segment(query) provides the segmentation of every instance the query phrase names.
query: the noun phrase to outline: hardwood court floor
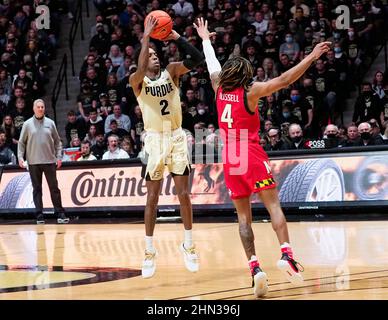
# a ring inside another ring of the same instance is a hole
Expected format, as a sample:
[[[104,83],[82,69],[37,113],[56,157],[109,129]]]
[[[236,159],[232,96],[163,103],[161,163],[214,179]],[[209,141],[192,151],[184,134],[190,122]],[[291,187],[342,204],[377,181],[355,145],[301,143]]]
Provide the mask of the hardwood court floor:
[[[201,270],[194,275],[185,269],[178,247],[183,235],[181,223],[162,223],[156,225],[156,246],[159,252],[156,275],[151,279],[145,280],[140,277],[140,267],[143,256],[143,224],[75,224],[63,225],[49,224],[38,226],[32,224],[20,225],[0,225],[0,299],[145,299],[229,299],[253,299],[250,276],[238,234],[237,223],[196,223],[194,237],[200,254]],[[288,283],[276,268],[276,262],[280,255],[276,238],[270,223],[254,223],[255,243],[262,266],[269,278],[269,291],[265,299],[388,299],[388,221],[363,221],[359,222],[311,222],[289,223],[289,229],[296,258],[305,266],[305,284],[296,287]]]

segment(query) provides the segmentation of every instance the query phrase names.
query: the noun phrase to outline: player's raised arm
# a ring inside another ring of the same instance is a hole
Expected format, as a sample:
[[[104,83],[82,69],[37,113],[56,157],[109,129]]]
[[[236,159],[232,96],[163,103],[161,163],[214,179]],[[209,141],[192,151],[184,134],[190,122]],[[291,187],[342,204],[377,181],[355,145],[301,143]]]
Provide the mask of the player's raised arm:
[[[210,40],[210,38],[216,34],[215,32],[210,33],[208,29],[208,22],[203,20],[203,17],[197,19],[197,24],[193,24],[195,29],[196,29],[198,34],[202,39],[203,49],[205,56],[207,66],[212,84],[213,89],[216,91],[218,86],[218,76],[221,70],[221,66],[216,56]]]
[[[141,46],[141,50],[139,55],[138,62],[137,70],[130,76],[129,81],[134,91],[138,95],[141,88],[140,87],[146,74],[148,66],[150,54],[149,51],[149,45],[150,35],[155,27],[157,23],[157,19],[151,15],[150,18],[146,21]]]
[[[248,94],[248,98],[258,102],[259,97],[268,96],[277,91],[281,89],[285,88],[300,78],[311,65],[315,61],[323,54],[329,51],[331,42],[321,42],[314,47],[314,50],[299,63],[298,64],[281,75],[267,82],[255,82],[252,87]]]
[[[172,77],[176,78],[188,72],[195,67],[200,64],[203,60],[203,56],[200,51],[183,38],[173,29],[169,36],[162,40],[164,41],[169,40],[174,40],[178,48],[183,54],[185,58],[180,62],[170,62],[166,68],[169,72]]]

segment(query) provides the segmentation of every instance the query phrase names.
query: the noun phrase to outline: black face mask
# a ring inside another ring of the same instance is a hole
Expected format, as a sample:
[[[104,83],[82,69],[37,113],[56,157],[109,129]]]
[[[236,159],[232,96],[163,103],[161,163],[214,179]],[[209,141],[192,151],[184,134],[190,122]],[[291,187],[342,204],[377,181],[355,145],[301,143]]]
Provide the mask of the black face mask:
[[[371,138],[371,134],[368,132],[364,132],[360,134],[361,138],[364,140],[369,140]]]
[[[362,140],[369,140],[371,136],[370,132],[364,132],[360,134]]]
[[[295,143],[299,143],[302,139],[302,137],[294,137],[290,139],[293,141],[291,142]]]
[[[332,139],[336,138],[336,134],[327,134],[327,138]]]
[[[363,96],[368,97],[369,97],[373,94],[372,93],[371,91],[364,91],[363,94]]]

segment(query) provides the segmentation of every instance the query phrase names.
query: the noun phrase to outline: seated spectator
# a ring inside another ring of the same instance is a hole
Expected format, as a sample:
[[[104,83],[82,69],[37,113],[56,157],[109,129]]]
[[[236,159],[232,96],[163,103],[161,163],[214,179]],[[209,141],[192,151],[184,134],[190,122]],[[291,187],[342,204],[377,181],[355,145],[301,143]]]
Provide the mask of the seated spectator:
[[[0,98],[1,110],[5,110],[6,109],[8,104],[10,100],[10,96],[9,95],[5,93],[4,86],[3,88],[0,84]]]
[[[384,73],[380,71],[376,71],[375,75],[373,80],[372,89],[381,100],[385,95],[384,88]]]
[[[111,135],[108,139],[108,151],[106,151],[103,155],[102,160],[121,159],[129,159],[129,156],[127,152],[123,150],[119,147],[119,137],[115,135]]]
[[[364,6],[361,0],[357,0],[354,7],[356,9],[351,13],[350,22],[358,36],[361,40],[361,42],[365,48],[365,49],[370,50],[368,47],[370,43],[371,45],[372,39],[372,35],[373,23],[369,14],[364,10]]]
[[[113,107],[113,113],[110,115],[108,115],[105,121],[104,129],[105,133],[107,133],[111,130],[110,126],[111,124],[111,120],[114,119],[117,121],[118,128],[124,129],[127,133],[128,134],[129,134],[131,126],[131,122],[129,117],[121,112],[121,108],[119,104],[115,104]]]
[[[379,99],[377,95],[373,92],[371,83],[366,82],[361,85],[361,94],[357,98],[355,103],[353,116],[351,120],[355,123],[358,121],[362,122],[366,122],[373,118],[377,119],[380,118],[381,111],[381,107]]]
[[[71,146],[70,145],[71,142],[74,137],[78,137],[81,140],[83,140],[86,134],[86,126],[85,122],[83,118],[77,118],[75,112],[71,109],[67,114],[67,123],[65,127],[65,131],[67,142],[67,146]]]
[[[89,131],[89,129],[93,124],[96,128],[96,131],[100,132],[104,132],[104,122],[103,118],[99,115],[98,116],[97,110],[93,109],[92,109],[89,114],[89,117],[87,122],[86,123],[86,131]],[[93,146],[93,143],[92,144]]]
[[[268,135],[269,141],[269,143],[265,146],[264,150],[269,151],[274,151],[281,150],[281,148],[284,143],[284,141],[280,139],[280,130],[276,128],[271,128],[268,132],[267,137]]]
[[[372,118],[368,122],[371,126],[371,133],[373,138],[375,139],[377,145],[378,144],[382,144],[382,139],[381,129],[379,124],[377,120]]]
[[[307,136],[311,137],[311,126],[313,118],[313,110],[311,105],[300,93],[299,89],[292,89],[290,94],[290,98],[292,105],[292,114],[298,119],[297,123],[299,123],[306,133]]]
[[[92,125],[94,124],[90,125],[86,135],[83,141],[87,141],[91,144],[89,145],[92,146],[96,143],[97,138],[97,134],[98,130],[97,131],[96,125]]]
[[[6,145],[6,139],[4,136],[0,136],[0,166],[7,165],[12,165],[10,164],[16,165],[16,159],[15,155],[12,150],[8,147]]]
[[[112,72],[116,73],[121,64],[123,64],[124,60],[123,55],[118,45],[112,45],[110,49],[109,56],[107,56],[111,59],[113,67],[113,68]]]
[[[300,49],[299,44],[295,41],[294,37],[291,33],[287,33],[285,37],[285,42],[280,45],[279,54],[279,60],[283,54],[285,54],[289,57],[293,64],[297,63],[299,59]]]
[[[302,0],[293,0],[294,5],[290,8],[290,13],[295,17],[297,9],[297,8],[301,8],[303,11],[304,18],[305,17],[309,17],[310,13],[310,8],[305,4],[304,4]]]
[[[281,109],[277,116],[277,122],[278,124],[287,123],[297,123],[300,121],[299,120],[292,112],[292,102],[289,100],[283,100]]]
[[[107,117],[107,116],[112,114],[113,110],[113,105],[109,100],[109,98],[107,94],[103,92],[99,94],[99,100],[97,104],[97,107],[98,115],[101,116],[104,121]]]
[[[103,31],[108,34],[109,33],[109,29],[108,25],[104,23],[104,18],[102,14],[98,13],[96,16],[96,25],[94,25],[91,27],[90,34],[90,38],[93,38],[97,33],[97,23],[99,27],[100,26],[100,22],[103,26]]]
[[[141,110],[139,106],[140,105],[136,105],[134,109],[133,116],[131,119],[131,137],[134,142],[134,150],[138,152],[140,151],[141,147],[141,143],[140,139],[141,135],[144,130],[144,123]]]
[[[1,131],[5,133],[6,139],[6,144],[16,155],[17,149],[18,140],[16,140],[17,130],[16,130],[12,116],[8,114],[3,118],[3,122],[0,127]]]
[[[127,56],[126,56],[123,63],[120,66],[117,70],[116,74],[118,82],[119,82],[128,75],[129,75],[129,68],[132,64],[132,58]]]
[[[120,145],[121,149],[128,153],[129,158],[135,158],[137,157],[137,153],[134,150],[132,142],[130,137],[129,136],[125,136]]]
[[[354,146],[371,146],[379,144],[382,144],[382,142],[378,140],[375,139],[372,135],[372,129],[371,125],[367,122],[363,122],[359,124],[358,129],[358,130],[360,137],[353,145]]]
[[[189,2],[185,0],[178,0],[172,7],[172,8],[177,16],[180,16],[185,18],[192,14],[194,11],[193,5]]]
[[[95,97],[91,90],[91,86],[87,83],[83,83],[81,87],[81,92],[77,97],[78,113],[82,116],[85,121],[88,121],[88,118],[90,114],[91,110],[96,109],[97,105],[97,102]]]
[[[104,27],[103,23],[99,22],[96,24],[96,28],[97,34],[91,38],[90,42],[89,47],[93,46],[92,47],[96,48],[98,55],[103,56],[109,52],[110,44],[110,35],[106,32],[104,31]]]
[[[91,143],[87,140],[83,140],[81,144],[81,156],[76,160],[79,161],[86,161],[97,160],[97,159],[91,152]]]
[[[197,104],[196,109],[197,112],[195,116],[194,117],[194,123],[202,122],[203,123],[207,126],[212,120],[212,118],[210,114],[209,113],[209,108],[202,102],[201,102]]]
[[[80,150],[81,145],[81,141],[79,137],[75,136],[71,139],[70,146],[70,148],[79,148]]]
[[[96,133],[96,141],[95,145],[92,146],[91,149],[92,154],[98,159],[96,160],[101,160],[103,156],[107,149],[104,133],[102,131]]]
[[[109,101],[111,105],[120,104],[121,102],[121,89],[118,83],[117,77],[115,73],[110,73],[107,78],[106,89]]]
[[[261,135],[260,136],[259,141],[259,145],[264,149],[266,149],[268,144],[268,141],[265,135],[263,134]]]
[[[358,131],[358,127],[355,125],[350,125],[347,130],[347,137],[346,146],[354,146],[355,144],[358,140],[360,136]]]
[[[19,139],[20,133],[23,125],[26,120],[32,116],[25,108],[25,99],[23,98],[17,98],[16,101],[16,108],[10,112],[10,114],[14,120],[15,130],[16,128],[15,139],[17,140]]]
[[[128,133],[127,131],[123,129],[118,127],[118,124],[116,119],[111,119],[110,124],[110,131],[104,135],[106,140],[109,136],[114,135],[118,136],[121,140],[124,136],[128,135]]]
[[[303,137],[303,131],[300,125],[294,123],[289,126],[289,137],[291,141],[291,143],[285,143],[281,148],[281,150],[286,150],[305,149],[311,149],[308,145],[308,140]]]
[[[258,82],[265,82],[269,80],[266,75],[264,68],[262,66],[258,66],[256,70],[256,74],[253,78],[253,81]]]
[[[346,145],[346,141],[341,139],[339,136],[339,130],[337,126],[332,124],[328,125],[327,125],[325,129],[324,134],[325,149],[329,149],[333,148],[342,147]]]
[[[380,100],[381,104],[381,107],[380,112],[381,110],[380,117],[380,122],[384,127],[387,123],[388,125],[388,84],[387,82],[384,86],[384,93],[385,93],[384,97]]]

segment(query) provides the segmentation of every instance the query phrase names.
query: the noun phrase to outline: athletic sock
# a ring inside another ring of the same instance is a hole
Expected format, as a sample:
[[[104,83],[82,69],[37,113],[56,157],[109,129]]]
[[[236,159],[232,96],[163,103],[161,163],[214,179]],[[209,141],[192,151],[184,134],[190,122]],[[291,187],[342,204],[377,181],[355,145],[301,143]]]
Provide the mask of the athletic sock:
[[[285,242],[281,245],[281,252],[282,254],[285,253],[292,259],[293,259],[293,252],[291,247],[289,243]]]
[[[155,248],[153,246],[153,236],[145,236],[146,251],[150,253],[154,253],[155,252]]]
[[[184,230],[184,246],[187,250],[188,249],[193,247],[192,230]]]

